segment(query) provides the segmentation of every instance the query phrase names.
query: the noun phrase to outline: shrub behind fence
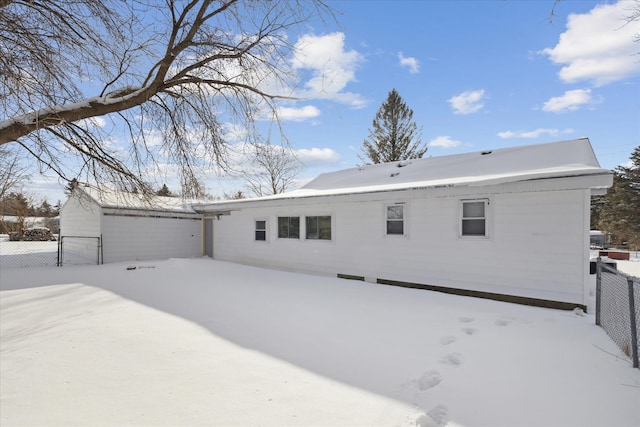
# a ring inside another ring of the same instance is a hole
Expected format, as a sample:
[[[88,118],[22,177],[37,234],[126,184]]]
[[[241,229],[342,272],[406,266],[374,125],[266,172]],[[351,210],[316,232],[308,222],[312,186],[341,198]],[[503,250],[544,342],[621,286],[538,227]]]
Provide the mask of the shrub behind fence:
[[[596,324],[601,326],[626,355],[631,357],[634,368],[640,367],[639,355],[640,351],[640,280],[622,273],[602,262],[600,257],[597,261],[596,280]]]

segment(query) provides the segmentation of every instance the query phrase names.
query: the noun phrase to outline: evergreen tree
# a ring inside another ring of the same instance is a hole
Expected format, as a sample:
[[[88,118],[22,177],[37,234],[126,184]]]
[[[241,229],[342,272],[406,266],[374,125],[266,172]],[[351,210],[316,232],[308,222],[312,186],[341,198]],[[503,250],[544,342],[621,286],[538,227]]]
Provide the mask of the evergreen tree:
[[[369,136],[362,145],[362,150],[365,157],[360,156],[361,160],[375,164],[403,160],[422,158],[428,148],[422,145],[420,137],[420,131],[413,119],[413,111],[406,104],[395,89],[392,89],[387,98],[378,110],[372,123],[372,127],[369,131]]]
[[[72,179],[72,180],[68,182],[64,189],[64,192],[67,196],[71,194],[76,187],[77,187],[79,183],[77,179],[75,178]]]
[[[169,189],[166,184],[163,184],[162,188],[156,192],[156,194],[157,196],[172,197],[174,196],[172,192]]]
[[[40,206],[37,210],[37,215],[43,217],[49,217],[54,216],[53,213],[53,209],[51,205],[49,203],[45,197]]]
[[[224,193],[224,197],[222,197],[226,200],[236,200],[245,199],[246,197],[244,193],[240,190],[239,190],[234,193],[230,194]]]
[[[601,213],[605,206],[605,195],[599,195],[593,196],[591,198],[590,230],[598,230],[600,225],[600,221]]]
[[[600,215],[600,228],[612,235],[612,242],[619,243],[626,242],[631,245],[636,246],[640,245],[640,146],[635,149],[630,158],[631,162],[630,166],[620,166],[614,170],[614,179],[612,187],[608,191]]]

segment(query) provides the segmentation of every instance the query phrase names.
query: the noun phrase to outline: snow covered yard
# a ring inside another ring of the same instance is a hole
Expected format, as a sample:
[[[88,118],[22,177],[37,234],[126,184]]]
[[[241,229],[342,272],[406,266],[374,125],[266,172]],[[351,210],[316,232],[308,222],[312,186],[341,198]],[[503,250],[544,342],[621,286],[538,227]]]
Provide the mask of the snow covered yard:
[[[0,273],[0,424],[4,426],[140,425],[309,426],[640,426],[640,373],[588,315],[331,278],[260,269],[201,258],[138,263],[135,270],[127,270],[128,264],[20,269],[3,269]]]

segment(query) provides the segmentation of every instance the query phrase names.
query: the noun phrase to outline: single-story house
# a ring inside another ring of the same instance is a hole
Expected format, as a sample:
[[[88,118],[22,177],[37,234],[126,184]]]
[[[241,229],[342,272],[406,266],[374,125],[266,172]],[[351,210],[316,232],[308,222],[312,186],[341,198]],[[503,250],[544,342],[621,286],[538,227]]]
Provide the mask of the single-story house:
[[[386,284],[414,287],[561,308],[586,307],[589,299],[590,196],[603,193],[612,183],[612,173],[600,167],[588,138],[574,140],[364,166],[320,175],[299,190],[267,197],[202,204],[193,207],[203,215],[205,226],[205,251],[216,259],[265,267],[325,274]]]
[[[201,256],[203,252],[203,228],[202,215],[196,212],[188,201],[179,198],[154,196],[147,198],[137,194],[101,190],[85,185],[78,185],[61,209],[60,220],[60,242],[62,249],[62,263],[71,256],[95,263]]]

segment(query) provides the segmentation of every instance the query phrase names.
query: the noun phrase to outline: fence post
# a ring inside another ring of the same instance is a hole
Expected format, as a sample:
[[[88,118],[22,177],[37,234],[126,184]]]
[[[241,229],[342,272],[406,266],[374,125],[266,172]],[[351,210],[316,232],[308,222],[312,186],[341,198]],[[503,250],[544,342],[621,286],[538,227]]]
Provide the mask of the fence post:
[[[596,261],[596,302],[595,325],[601,325],[601,266],[601,257],[598,257]]]
[[[633,287],[634,283],[632,278],[627,278],[629,297],[629,302],[631,334],[632,357],[633,363],[633,367],[638,369],[639,365],[638,344],[637,336],[638,338],[638,333],[636,321],[634,296]]]
[[[56,264],[60,267],[63,266],[63,249],[64,251],[63,244],[63,235],[62,237],[59,233],[58,256],[58,264]]]

